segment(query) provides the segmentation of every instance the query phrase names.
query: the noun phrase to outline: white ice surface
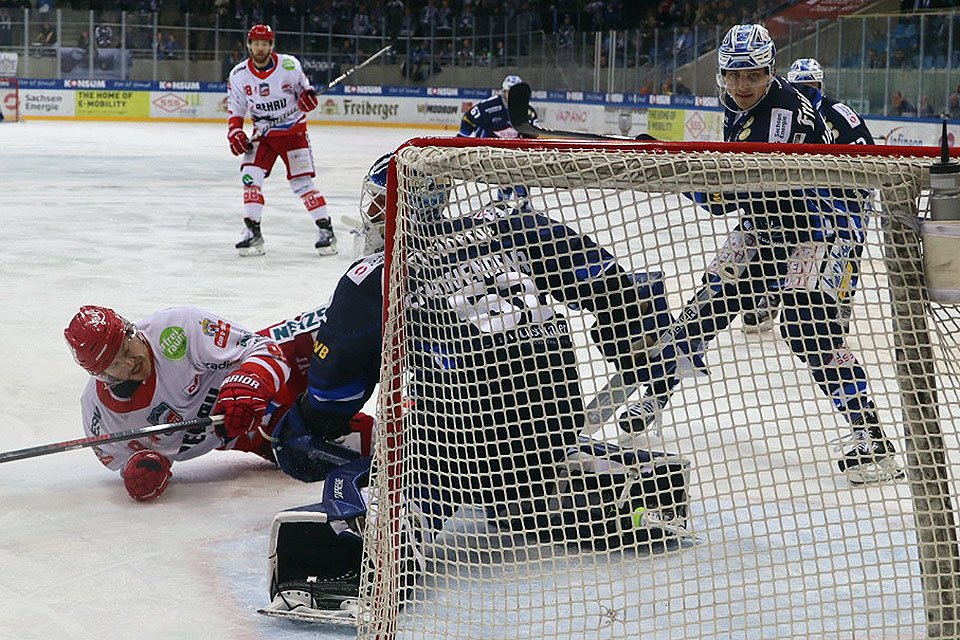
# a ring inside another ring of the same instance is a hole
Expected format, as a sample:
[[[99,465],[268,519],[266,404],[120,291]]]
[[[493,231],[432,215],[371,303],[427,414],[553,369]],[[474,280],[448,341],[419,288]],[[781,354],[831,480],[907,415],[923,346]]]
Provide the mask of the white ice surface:
[[[263,226],[267,256],[241,259],[233,248],[242,227],[238,162],[228,151],[224,125],[204,125],[31,122],[0,127],[0,408],[0,451],[81,437],[79,398],[86,376],[73,362],[61,335],[64,326],[83,303],[112,306],[133,320],[170,305],[198,305],[256,329],[326,301],[352,257],[351,241],[340,215],[356,217],[360,180],[373,160],[421,131],[348,127],[312,127],[311,134],[317,165],[317,184],[326,197],[341,243],[341,255],[321,258],[314,252],[315,227],[284,179],[282,164],[266,182]],[[176,465],[168,491],[155,503],[139,504],[128,498],[117,475],[101,466],[89,450],[79,450],[0,465],[0,638],[21,640],[146,638],[219,640],[352,637],[352,631],[304,626],[257,616],[254,609],[267,603],[266,547],[270,522],[278,510],[318,501],[321,487],[292,480],[249,453],[217,452]]]
[[[32,122],[0,127],[0,336],[0,451],[81,437],[78,399],[86,376],[73,362],[61,336],[64,325],[82,304],[110,305],[133,319],[172,305],[197,304],[256,329],[324,302],[352,258],[351,243],[340,215],[356,218],[360,179],[375,158],[422,131],[355,127],[312,127],[319,187],[327,199],[341,243],[341,255],[320,259],[313,249],[314,227],[278,170],[265,184],[265,258],[239,258],[232,247],[242,227],[237,160],[228,153],[224,126]],[[732,330],[720,335],[708,358],[714,382],[684,386],[666,414],[663,435],[650,435],[650,446],[679,452],[694,461],[691,523],[701,540],[691,548],[610,567],[573,557],[580,570],[566,581],[537,576],[482,586],[477,616],[448,621],[451,636],[485,637],[485,622],[506,604],[515,605],[517,628],[534,629],[541,598],[548,637],[690,638],[865,637],[857,629],[888,630],[888,637],[920,636],[923,622],[910,520],[909,493],[905,484],[852,490],[838,477],[829,440],[841,435],[826,403],[775,336],[750,339]],[[90,451],[82,450],[0,465],[0,640],[121,638],[229,640],[352,637],[352,630],[267,619],[254,612],[267,601],[266,547],[270,522],[279,510],[317,501],[321,486],[298,483],[249,454],[216,452],[176,466],[168,491],[154,504],[130,501],[116,475],[102,467]],[[592,593],[586,616],[554,623],[572,597],[596,583],[592,573],[614,571],[611,588]],[[657,233],[664,251],[682,248],[684,228],[653,218],[633,236]],[[895,391],[879,383],[883,360],[867,364],[886,420],[894,422]],[[687,256],[662,254],[649,261],[679,271]],[[619,240],[588,225],[587,231],[619,253]],[[442,609],[453,595],[435,593],[422,609]],[[811,417],[793,422],[782,413],[788,406]],[[674,285],[671,305],[681,305],[684,295]],[[422,637],[433,637],[442,630],[432,625]],[[885,335],[882,321],[872,335]],[[530,590],[542,582],[544,595]]]

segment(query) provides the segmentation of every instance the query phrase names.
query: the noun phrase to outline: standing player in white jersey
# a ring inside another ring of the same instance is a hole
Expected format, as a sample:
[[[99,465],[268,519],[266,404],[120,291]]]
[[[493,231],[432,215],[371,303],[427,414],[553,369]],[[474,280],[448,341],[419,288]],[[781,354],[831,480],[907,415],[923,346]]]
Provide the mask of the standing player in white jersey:
[[[306,128],[306,113],[317,107],[318,99],[297,58],[274,52],[274,32],[268,25],[259,24],[252,27],[246,36],[250,57],[234,67],[228,77],[229,142],[232,153],[241,157],[241,178],[243,186],[244,220],[245,228],[240,242],[235,245],[241,256],[264,255],[264,242],[260,228],[264,200],[262,190],[263,181],[270,173],[278,157],[284,162],[290,187],[301,199],[307,211],[313,218],[318,230],[315,247],[321,256],[337,253],[336,240],[324,198],[314,184],[315,170],[312,150]],[[243,130],[243,119],[248,114],[253,119],[255,136],[251,142]]]
[[[307,384],[305,374],[313,346],[313,336],[324,318],[323,307],[254,333],[219,316],[193,307],[176,307],[160,311],[134,324],[107,307],[83,306],[63,332],[76,361],[92,376],[81,398],[84,431],[88,437],[145,426],[224,414],[223,426],[199,427],[164,435],[99,445],[93,451],[108,469],[119,471],[130,496],[139,501],[153,500],[163,493],[171,476],[171,462],[192,459],[218,448],[252,452],[272,462],[276,461],[267,434]],[[372,428],[372,419],[359,413],[353,420],[359,430]],[[350,448],[358,437],[343,443]]]

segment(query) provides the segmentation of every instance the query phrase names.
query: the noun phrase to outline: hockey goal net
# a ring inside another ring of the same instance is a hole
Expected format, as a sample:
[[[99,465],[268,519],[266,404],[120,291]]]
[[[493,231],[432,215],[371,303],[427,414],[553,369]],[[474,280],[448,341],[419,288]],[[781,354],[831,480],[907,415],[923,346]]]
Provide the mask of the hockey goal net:
[[[20,105],[19,86],[16,78],[4,78],[0,77],[0,112],[3,116],[5,122],[16,122],[20,120]]]
[[[390,175],[384,347],[373,480],[377,514],[367,522],[359,631],[364,638],[875,638],[958,637],[960,569],[956,532],[960,310],[927,301],[918,220],[927,214],[926,173],[934,158],[861,150],[813,147],[786,154],[770,146],[423,139],[399,150]],[[743,332],[744,316],[762,292],[772,293],[773,329]],[[626,407],[651,394],[666,401],[645,428],[637,427]],[[848,471],[866,460],[893,460],[879,471],[906,476],[876,483]],[[853,439],[866,425],[878,427],[889,441]]]

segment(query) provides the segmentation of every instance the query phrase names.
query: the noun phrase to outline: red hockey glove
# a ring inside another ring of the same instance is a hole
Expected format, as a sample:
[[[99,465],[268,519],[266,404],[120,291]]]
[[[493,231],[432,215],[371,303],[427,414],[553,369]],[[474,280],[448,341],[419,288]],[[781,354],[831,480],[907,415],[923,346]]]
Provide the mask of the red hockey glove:
[[[312,110],[318,106],[318,100],[316,92],[312,89],[302,92],[298,98],[298,105],[301,110],[306,113]]]
[[[250,142],[247,136],[244,132],[242,128],[231,128],[228,132],[228,136],[227,136],[231,151],[234,155],[238,156],[247,152],[250,146]]]
[[[160,453],[150,450],[140,450],[133,454],[127,461],[122,472],[125,487],[130,496],[137,501],[147,501],[155,499],[163,493],[172,474],[170,461]]]
[[[217,434],[223,438],[233,438],[255,429],[259,425],[270,398],[273,394],[272,385],[255,372],[241,368],[226,377],[220,388],[217,401],[212,414],[224,414],[224,423],[216,427]]]

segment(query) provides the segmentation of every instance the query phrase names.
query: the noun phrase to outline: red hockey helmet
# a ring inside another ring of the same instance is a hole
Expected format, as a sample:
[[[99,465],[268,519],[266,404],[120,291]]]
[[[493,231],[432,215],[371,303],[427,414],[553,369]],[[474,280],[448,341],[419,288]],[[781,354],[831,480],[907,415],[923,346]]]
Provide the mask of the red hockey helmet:
[[[76,362],[91,375],[99,376],[111,365],[131,331],[136,331],[132,324],[111,309],[97,306],[81,306],[79,313],[74,316],[64,331],[65,338]]]
[[[274,32],[270,26],[265,24],[257,24],[250,28],[247,34],[247,41],[248,43],[253,40],[263,40],[271,42],[274,42]]]

